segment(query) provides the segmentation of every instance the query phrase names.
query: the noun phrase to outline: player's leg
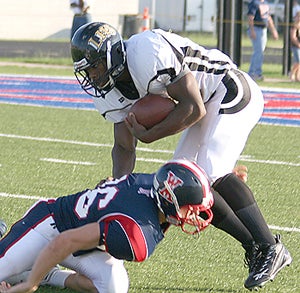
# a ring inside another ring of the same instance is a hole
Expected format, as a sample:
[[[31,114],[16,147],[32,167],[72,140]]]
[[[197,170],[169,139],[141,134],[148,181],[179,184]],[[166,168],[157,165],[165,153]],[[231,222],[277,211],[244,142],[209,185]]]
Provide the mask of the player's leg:
[[[254,253],[249,258],[249,276],[245,282],[245,287],[251,289],[263,285],[270,280],[273,280],[278,272],[284,267],[292,262],[292,258],[287,250],[281,242],[279,236],[274,237],[269,229],[249,187],[234,174],[229,174],[223,178],[213,186],[217,191],[222,193],[222,196],[227,202],[238,217],[244,224],[251,233],[255,241]],[[244,196],[243,201],[238,197],[241,192]]]
[[[212,190],[214,197],[214,204],[212,207],[212,211],[214,215],[213,219],[211,223],[217,228],[227,233],[241,243],[245,250],[248,250],[253,244],[254,240],[251,234],[245,226],[241,221],[236,215],[224,199],[214,190]]]
[[[246,107],[236,113],[224,114],[220,114],[220,104],[228,92],[225,85],[220,85],[211,101],[206,104],[207,112],[206,116],[199,122],[185,131],[179,143],[174,156],[177,158],[182,157],[190,159],[194,157],[199,165],[205,170],[211,182],[215,182],[218,178],[222,178],[231,173],[245,145],[250,132],[257,122],[262,112],[263,106],[263,98],[260,90],[250,77],[246,77],[251,86],[252,96]],[[230,187],[235,200],[242,203],[246,201],[245,205],[250,202],[254,204],[254,199],[251,192],[247,188],[240,189],[241,183],[233,188],[234,182]],[[226,197],[222,188],[215,188],[230,206],[231,202]],[[269,241],[274,242],[274,237],[269,235]],[[240,95],[239,100],[244,94],[236,92],[236,96]],[[267,225],[263,222],[264,230]],[[241,89],[243,84],[238,84]],[[224,185],[227,184],[225,179]]]
[[[205,104],[207,114],[197,123],[184,131],[180,139],[174,154],[174,158],[184,158],[196,161],[206,172],[212,184],[216,180],[231,172],[244,148],[250,132],[257,123],[262,114],[264,101],[261,91],[255,82],[248,76],[243,77],[243,82],[249,81],[248,92],[251,88],[251,99],[244,109],[226,114],[222,114],[219,112],[229,110],[230,105],[239,104],[243,96],[250,93],[238,92],[235,93],[237,102],[222,103],[229,90],[221,83],[211,100]],[[238,89],[244,86],[240,83],[235,87]],[[235,79],[240,80],[236,77]]]
[[[105,252],[99,251],[95,251],[84,255],[73,257],[75,256],[70,256],[60,264],[64,266],[75,271],[91,280],[93,284],[99,292],[104,293],[128,293],[129,282],[127,273],[122,260],[116,259]]]
[[[65,280],[64,284],[64,288],[66,288],[74,290],[80,292],[90,292],[88,293],[95,292],[95,293],[99,292],[90,279],[85,276],[78,273],[72,273],[74,274],[70,274]]]
[[[5,237],[1,239],[0,244],[0,281],[6,281],[8,278],[19,274],[30,269],[33,265],[34,261],[41,250],[48,244],[48,240],[39,233],[34,230],[32,226],[44,226],[48,227],[47,218],[44,222],[39,216],[35,218],[26,216],[13,225],[10,230]]]
[[[30,272],[32,266],[37,256],[44,247],[59,233],[54,224],[54,221],[49,211],[46,201],[41,200],[35,203],[25,214],[19,221],[14,224],[5,236],[0,242],[0,281],[4,280],[10,283],[15,284],[26,280]],[[48,273],[43,282],[47,282],[55,276],[54,280],[58,280],[57,273],[58,269],[56,266]]]
[[[275,240],[264,219],[255,201],[251,190],[238,178],[230,173],[243,150],[250,132],[257,122],[261,114],[263,107],[263,99],[262,94],[259,88],[247,74],[243,74],[242,79],[248,83],[245,90],[250,91],[251,98],[246,107],[239,111],[227,114],[219,114],[219,108],[215,101],[220,101],[220,98],[228,93],[225,84],[220,86],[216,92],[215,97],[206,105],[207,109],[207,115],[198,123],[185,131],[184,136],[179,145],[175,155],[185,157],[184,152],[192,149],[199,165],[204,168],[212,182],[221,177],[213,186],[231,207],[241,221],[250,232],[254,240],[259,244],[263,243],[271,249],[276,245],[282,247],[282,244]],[[273,262],[281,258],[277,258],[275,253],[268,263],[271,268]],[[240,91],[236,97],[242,98],[244,94]],[[264,262],[255,267],[259,269],[263,268]],[[285,254],[285,249],[281,249],[281,255]],[[194,153],[198,145],[199,150],[197,154]],[[237,88],[244,87],[241,83]],[[248,262],[254,264],[253,259]],[[266,253],[264,258],[268,257],[268,253]],[[188,142],[188,145],[183,145]]]
[[[230,173],[219,180],[212,186],[221,195],[231,208],[234,212],[244,224],[251,233],[256,243],[266,243],[275,244],[275,240],[265,221],[263,216],[255,200],[252,192],[248,186],[234,174]]]
[[[20,221],[13,225],[10,231],[5,238],[0,243],[0,250],[2,253],[0,259],[0,281],[4,281],[11,286],[26,281],[30,274],[32,265],[38,254],[48,243],[47,239],[50,240],[58,234],[58,232],[54,227],[54,222],[51,216],[42,221],[42,219],[49,211],[34,205]],[[78,284],[79,292],[94,292],[91,290],[82,290],[86,288],[90,289],[91,286],[86,285],[86,287],[83,286],[84,282],[82,279],[87,279],[83,276],[75,276],[75,272],[70,270],[63,270],[58,267],[60,266],[56,266],[51,269],[42,281],[40,285],[48,285],[61,288],[65,288],[66,279],[69,277],[73,278],[73,283]],[[88,280],[85,280],[87,284],[92,283]],[[5,270],[1,269],[5,266]]]

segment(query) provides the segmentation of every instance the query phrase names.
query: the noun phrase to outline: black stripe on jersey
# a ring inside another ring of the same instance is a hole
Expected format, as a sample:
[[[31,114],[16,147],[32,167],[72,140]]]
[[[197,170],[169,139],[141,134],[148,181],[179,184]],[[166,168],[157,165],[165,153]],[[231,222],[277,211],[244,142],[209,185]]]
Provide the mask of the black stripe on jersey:
[[[202,72],[211,73],[217,75],[225,74],[227,73],[229,69],[227,68],[222,68],[222,69],[215,67],[208,68],[207,66],[200,64],[192,62],[186,62],[186,63],[191,71],[195,71]]]
[[[151,82],[155,80],[160,76],[166,74],[170,76],[171,83],[176,77],[176,72],[174,68],[167,68],[162,70],[157,71],[157,74],[150,80],[148,84],[147,91],[149,94],[149,89]]]
[[[131,103],[129,104],[128,104],[123,107],[115,109],[105,111],[105,112],[101,114],[104,118],[105,119],[106,119],[106,115],[111,112],[121,111],[131,106],[133,104]]]
[[[241,82],[243,90],[243,95],[241,100],[235,106],[228,108],[223,108],[219,110],[219,114],[232,114],[236,113],[240,111],[246,107],[250,101],[251,97],[251,91],[247,81],[246,80],[242,73],[241,73],[237,70],[230,70],[233,71]],[[227,89],[227,92],[222,101],[221,104],[225,105],[225,104],[230,102],[234,100],[238,94],[238,88],[235,82],[229,75],[225,75],[222,81],[224,85]]]
[[[227,73],[229,69],[226,65],[230,65],[227,61],[215,60],[211,60],[206,56],[202,55],[200,51],[199,50],[195,50],[188,46],[187,47],[183,47],[181,48],[183,52],[185,57],[193,57],[198,58],[206,62],[211,65],[211,67],[207,67],[207,66],[203,64],[199,64],[195,62],[186,62],[191,71],[200,71],[208,73],[212,73],[218,75]]]
[[[185,57],[194,57],[199,58],[202,60],[206,61],[210,64],[214,65],[215,64],[222,65],[220,66],[230,65],[230,63],[226,61],[218,60],[208,60],[210,59],[206,56],[201,54],[201,51],[192,49],[191,47],[187,46],[188,47],[183,47],[181,48],[183,52]]]
[[[182,54],[162,35],[161,35],[171,47],[178,61],[182,64],[184,63],[184,57],[193,57],[198,58],[201,60],[205,61],[211,65],[213,66],[210,68],[202,64],[200,64],[193,62],[186,62],[186,63],[191,71],[196,71],[216,74],[217,75],[226,74],[229,69],[225,66],[230,64],[226,61],[224,61],[218,60],[220,61],[211,60],[210,61],[208,57],[201,54],[201,51],[192,49],[190,46],[182,47],[181,46]],[[219,68],[220,66],[224,66],[224,68]],[[219,65],[215,68],[214,65]]]
[[[199,58],[203,60],[207,60],[208,62],[208,58],[205,56],[203,56],[199,50],[195,50],[188,46],[187,47],[183,47],[181,48],[184,54],[184,56],[194,57]]]
[[[162,35],[160,34],[163,38],[170,46],[174,53],[178,61],[182,64],[183,64],[183,55],[169,42],[167,38],[166,38]]]

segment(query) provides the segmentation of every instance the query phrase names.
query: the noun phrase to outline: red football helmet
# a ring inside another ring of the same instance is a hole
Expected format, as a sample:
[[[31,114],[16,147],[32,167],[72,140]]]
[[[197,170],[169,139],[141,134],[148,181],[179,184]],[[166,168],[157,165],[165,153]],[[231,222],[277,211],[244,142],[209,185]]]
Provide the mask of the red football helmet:
[[[213,218],[213,214],[210,208],[213,204],[213,196],[210,189],[210,184],[204,171],[196,164],[187,160],[179,159],[181,160],[171,160],[161,167],[155,174],[152,192],[156,197],[159,208],[165,215],[167,221],[171,224],[181,227],[183,231],[189,234],[197,234],[208,226]],[[191,230],[192,225],[195,229]]]

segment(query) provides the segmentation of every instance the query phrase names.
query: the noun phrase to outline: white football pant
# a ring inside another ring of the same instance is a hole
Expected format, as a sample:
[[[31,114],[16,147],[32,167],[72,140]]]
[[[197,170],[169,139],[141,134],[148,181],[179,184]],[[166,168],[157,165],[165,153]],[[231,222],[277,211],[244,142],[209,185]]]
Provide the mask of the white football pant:
[[[247,106],[243,109],[236,113],[230,114],[219,114],[220,105],[227,91],[226,87],[221,83],[214,95],[205,105],[207,112],[206,116],[197,123],[184,131],[180,139],[174,154],[175,159],[183,158],[195,161],[200,166],[205,170],[212,184],[216,180],[231,172],[240,156],[244,148],[250,133],[259,120],[263,111],[264,101],[262,93],[257,84],[245,73],[243,73],[250,87],[251,93],[251,98]]]

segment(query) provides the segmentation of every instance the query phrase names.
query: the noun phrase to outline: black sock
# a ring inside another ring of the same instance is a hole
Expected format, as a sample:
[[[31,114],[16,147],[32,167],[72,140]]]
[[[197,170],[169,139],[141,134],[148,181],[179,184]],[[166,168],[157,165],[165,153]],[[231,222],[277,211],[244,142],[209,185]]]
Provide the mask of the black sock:
[[[264,243],[275,244],[275,239],[268,227],[266,222],[255,200],[252,192],[248,186],[240,179],[234,174],[230,173],[222,178],[222,179],[212,186],[217,190],[248,230],[251,234],[256,243]]]
[[[232,210],[226,202],[217,192],[213,190],[214,198],[214,204],[212,208],[213,215],[212,225],[221,230],[227,233],[241,243],[244,248],[250,246],[254,241],[251,234],[237,216]]]
[[[251,204],[253,205],[248,206],[236,211],[237,216],[245,223],[246,222],[249,230],[253,236],[254,239],[256,243],[261,243],[276,244],[275,239],[268,227],[260,210],[256,203]]]

